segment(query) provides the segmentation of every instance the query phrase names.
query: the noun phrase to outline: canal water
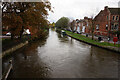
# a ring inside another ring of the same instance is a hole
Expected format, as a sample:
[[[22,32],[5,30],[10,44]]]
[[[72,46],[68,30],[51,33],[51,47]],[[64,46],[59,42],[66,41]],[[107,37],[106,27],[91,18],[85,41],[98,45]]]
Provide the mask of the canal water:
[[[29,44],[23,48],[18,50],[12,54],[15,54],[5,60],[3,60],[3,71],[5,70],[8,64],[8,62],[11,58],[13,61],[13,70],[9,76],[9,78],[118,78],[118,59],[120,55],[114,52],[113,52],[103,49],[86,44],[78,41],[69,37],[65,36],[64,37],[60,34],[50,29],[49,33],[49,37],[46,40],[34,42]]]

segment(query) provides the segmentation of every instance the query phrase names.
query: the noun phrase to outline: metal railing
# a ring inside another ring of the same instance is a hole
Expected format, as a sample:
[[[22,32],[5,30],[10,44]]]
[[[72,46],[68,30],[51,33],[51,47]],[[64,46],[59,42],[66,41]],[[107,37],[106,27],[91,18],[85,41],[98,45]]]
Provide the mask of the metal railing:
[[[4,74],[3,72],[2,80],[7,80],[8,77],[13,67],[12,64],[12,60],[10,60],[9,63],[7,70],[6,70]]]

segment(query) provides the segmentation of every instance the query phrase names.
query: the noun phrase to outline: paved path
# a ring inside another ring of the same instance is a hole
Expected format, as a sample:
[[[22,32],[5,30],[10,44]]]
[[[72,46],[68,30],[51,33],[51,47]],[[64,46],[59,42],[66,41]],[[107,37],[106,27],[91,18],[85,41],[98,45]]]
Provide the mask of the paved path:
[[[5,37],[6,38],[10,38],[12,36],[0,36],[0,38],[4,38]]]
[[[108,42],[108,38],[106,37],[101,38],[104,39],[101,41]],[[112,38],[109,42],[110,43],[114,43]],[[98,40],[98,37],[96,36],[93,37],[95,38],[93,39]],[[116,43],[116,44],[120,44],[120,41],[119,41],[117,42]],[[92,36],[90,34],[88,37],[92,38]],[[85,36],[87,35],[85,34],[80,34]]]

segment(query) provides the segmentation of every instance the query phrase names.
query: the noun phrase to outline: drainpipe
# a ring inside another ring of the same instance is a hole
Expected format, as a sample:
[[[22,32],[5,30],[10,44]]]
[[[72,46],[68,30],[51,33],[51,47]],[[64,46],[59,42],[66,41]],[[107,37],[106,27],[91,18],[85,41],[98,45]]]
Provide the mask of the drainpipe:
[[[108,38],[110,35],[109,31],[110,33],[110,14],[111,16],[110,12],[109,10],[109,12],[108,23]]]

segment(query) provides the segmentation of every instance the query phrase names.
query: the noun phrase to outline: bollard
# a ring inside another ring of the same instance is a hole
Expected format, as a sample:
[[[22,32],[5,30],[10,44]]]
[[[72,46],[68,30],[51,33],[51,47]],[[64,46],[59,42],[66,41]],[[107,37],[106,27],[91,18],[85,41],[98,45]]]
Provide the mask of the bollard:
[[[86,34],[86,37],[88,37],[88,34]]]
[[[100,37],[98,37],[98,40],[101,41],[103,39]]]

